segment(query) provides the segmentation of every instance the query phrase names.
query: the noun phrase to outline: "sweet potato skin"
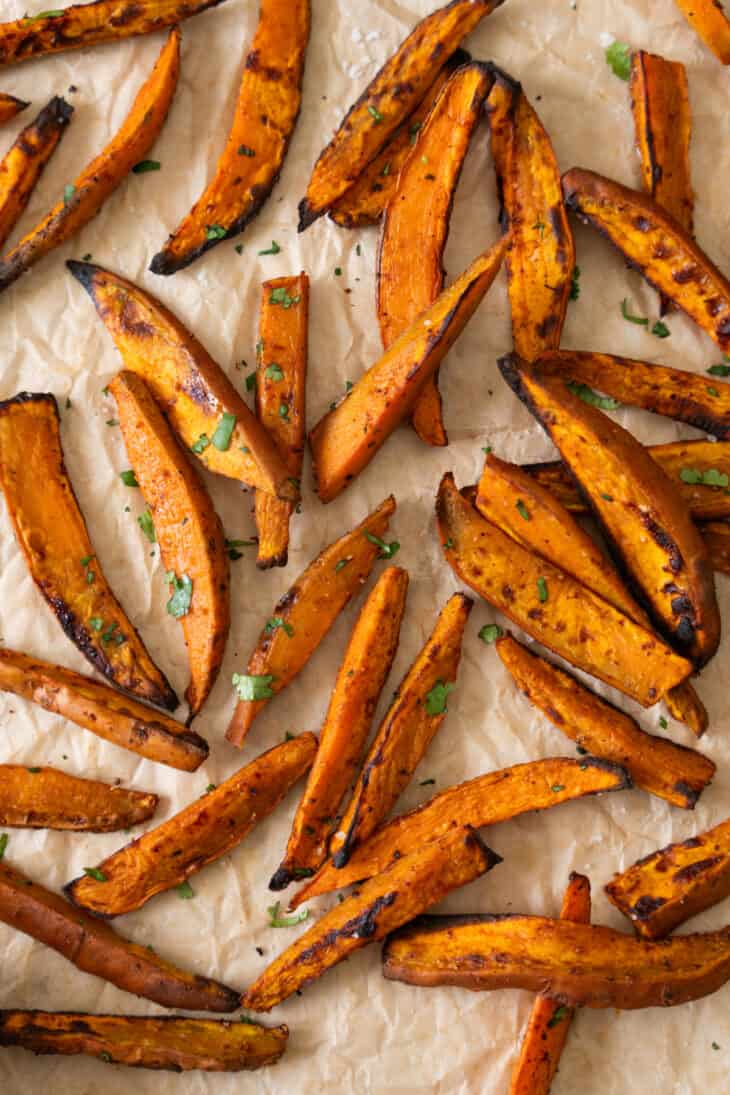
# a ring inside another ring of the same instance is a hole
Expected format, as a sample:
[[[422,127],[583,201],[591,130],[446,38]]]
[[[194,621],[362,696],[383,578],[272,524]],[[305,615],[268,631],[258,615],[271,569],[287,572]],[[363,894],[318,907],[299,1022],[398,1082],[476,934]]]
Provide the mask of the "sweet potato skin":
[[[33,579],[57,617],[64,632],[97,670],[124,691],[173,711],[179,702],[164,675],[157,669],[102,573],[64,463],[57,404],[53,395],[23,393],[0,404],[0,480],[15,533]]]
[[[12,119],[31,104],[7,93],[0,92],[0,125]]]
[[[707,522],[699,527],[704,540],[712,566],[715,571],[730,575],[730,523],[719,522]]]
[[[730,21],[722,5],[714,0],[675,0],[675,1],[692,28],[719,60],[725,65],[730,64]]]
[[[0,824],[10,827],[99,832],[109,832],[127,829],[153,817],[159,801],[158,795],[110,785],[99,781],[83,779],[50,767],[28,768],[20,765],[0,764]]]

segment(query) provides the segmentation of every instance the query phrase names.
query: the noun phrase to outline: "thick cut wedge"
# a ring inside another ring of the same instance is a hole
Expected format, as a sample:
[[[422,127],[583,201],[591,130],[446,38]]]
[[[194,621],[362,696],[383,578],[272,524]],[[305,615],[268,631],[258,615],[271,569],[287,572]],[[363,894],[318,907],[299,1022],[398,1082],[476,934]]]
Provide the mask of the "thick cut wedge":
[[[156,274],[170,275],[187,266],[220,241],[239,235],[264,205],[279,176],[300,109],[305,55],[309,37],[311,17],[310,0],[261,0],[259,22],[245,65],[232,126],[212,179],[201,196],[152,261],[149,269]]]
[[[676,0],[677,5],[695,32],[723,64],[730,64],[730,20],[721,0]]]
[[[108,386],[116,402],[120,425],[129,460],[150,511],[163,565],[168,576],[171,598],[179,587],[190,596],[178,610],[170,600],[167,609],[180,618],[187,647],[191,680],[186,692],[191,717],[197,714],[210,692],[217,677],[223,657],[230,624],[229,563],[222,526],[209,495],[198,474],[178,444],[163,414],[143,380],[134,372],[121,371]]]
[[[167,680],[153,662],[104,577],[65,467],[60,436],[58,409],[53,395],[23,393],[0,404],[0,483],[15,533],[35,583],[58,618],[64,632],[98,671],[126,692],[174,711],[178,701]]]
[[[428,379],[432,376],[472,316],[498,273],[507,243],[503,240],[482,255],[411,324],[360,379],[345,398],[320,420],[309,436],[318,493],[321,501],[328,502],[336,498],[370,462],[397,426],[411,414]]]
[[[273,439],[258,421],[222,370],[188,329],[155,298],[119,276],[88,263],[70,261],[66,265],[87,291],[122,357],[125,368],[139,375],[149,387],[183,446],[194,452],[208,470],[294,501],[298,500],[298,491],[291,481],[285,464]]]
[[[163,127],[176,89],[180,66],[180,32],[176,27],[171,32],[148,79],[141,88],[122,126],[109,143],[72,183],[65,186],[63,195],[43,220],[21,239],[15,247],[0,260],[0,291],[5,289],[42,258],[78,233],[99,211],[106,200],[122,182],[136,164],[145,158]]]
[[[396,507],[395,499],[391,495],[359,525],[323,550],[310,564],[276,605],[248,662],[245,674],[234,674],[233,683],[240,697],[226,735],[231,744],[241,747],[255,717],[272,697],[283,690],[303,668],[331,628],[342,610],[361,589],[381,552],[382,540]]]
[[[711,564],[715,571],[730,575],[730,523],[719,522],[708,522],[700,526],[700,530],[707,549]]]
[[[31,104],[7,93],[0,92],[0,125],[12,119]],[[0,25],[0,33],[2,29],[2,25]]]
[[[109,918],[139,908],[155,895],[183,883],[188,877],[219,858],[242,841],[256,824],[271,813],[294,784],[310,768],[318,742],[314,735],[306,733],[289,740],[261,755],[233,776],[165,822],[104,860],[94,871],[69,883],[65,889],[73,903],[95,915]]]
[[[257,1011],[268,1011],[363,946],[384,938],[388,933],[440,900],[453,890],[471,882],[500,862],[500,858],[483,844],[475,830],[462,826],[455,831],[405,857],[382,874],[366,882],[359,891],[328,912],[269,966],[242,996],[242,1006]]]
[[[399,567],[389,567],[382,574],[368,597],[352,632],[335,684],[322,730],[317,754],[295,817],[283,861],[270,882],[270,889],[282,890],[293,880],[313,874],[326,859],[328,838],[334,827],[338,811],[349,786],[354,782],[366,743],[375,709],[396,653],[408,586],[408,573]]]
[[[28,767],[6,764],[0,766],[0,825],[11,827],[103,832],[118,831],[146,821],[154,815],[160,798],[155,794],[137,791],[77,777],[49,767]]]

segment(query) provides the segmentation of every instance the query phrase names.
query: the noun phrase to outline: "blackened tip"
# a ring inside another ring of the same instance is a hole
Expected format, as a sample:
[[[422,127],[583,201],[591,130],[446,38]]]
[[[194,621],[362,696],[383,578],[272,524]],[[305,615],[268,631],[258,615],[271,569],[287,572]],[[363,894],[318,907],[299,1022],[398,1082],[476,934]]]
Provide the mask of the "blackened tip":
[[[349,858],[349,850],[346,844],[335,852],[332,860],[333,866],[337,869],[341,869],[345,867]]]
[[[280,866],[273,875],[269,883],[269,889],[273,891],[282,891],[292,882],[293,877],[287,868]]]
[[[307,230],[321,214],[313,210],[306,198],[299,203],[298,209],[299,215],[298,232],[301,233]]]
[[[89,293],[93,295],[93,280],[96,274],[101,269],[96,265],[89,262],[75,260],[67,260],[66,265],[70,272]]]
[[[48,111],[58,123],[65,125],[69,123],[74,112],[74,107],[61,96],[54,96],[50,101],[44,111]]]
[[[177,266],[171,260],[166,252],[163,250],[153,256],[149,266],[150,272],[162,276],[169,276],[176,272]]]

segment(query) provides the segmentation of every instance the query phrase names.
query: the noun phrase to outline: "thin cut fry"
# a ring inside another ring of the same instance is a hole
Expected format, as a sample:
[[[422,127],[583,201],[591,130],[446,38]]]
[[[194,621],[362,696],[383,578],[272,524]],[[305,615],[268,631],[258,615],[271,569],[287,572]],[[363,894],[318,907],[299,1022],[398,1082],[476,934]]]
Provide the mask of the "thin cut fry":
[[[708,552],[712,566],[715,571],[730,575],[730,524],[718,521],[705,523],[699,527]]]
[[[0,125],[12,119],[31,104],[7,93],[0,92]],[[0,25],[0,35],[2,31],[2,25]]]
[[[11,827],[101,832],[109,832],[127,829],[151,818],[155,813],[159,799],[156,794],[137,791],[74,776],[50,767],[25,767],[18,765],[0,765],[0,825]]]
[[[677,5],[695,32],[724,65],[730,64],[730,21],[720,0],[676,0]]]

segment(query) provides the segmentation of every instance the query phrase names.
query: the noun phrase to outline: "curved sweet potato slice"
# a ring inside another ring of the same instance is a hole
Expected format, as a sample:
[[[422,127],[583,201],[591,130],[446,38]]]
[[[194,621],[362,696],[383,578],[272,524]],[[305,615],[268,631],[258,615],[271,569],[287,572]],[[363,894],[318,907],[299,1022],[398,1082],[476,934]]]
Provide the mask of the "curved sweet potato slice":
[[[144,822],[154,815],[159,800],[157,795],[109,785],[98,781],[83,779],[49,767],[28,768],[18,765],[0,765],[0,825],[11,827],[103,832],[117,831]]]
[[[723,64],[730,64],[730,20],[720,0],[674,0],[694,31]]]
[[[72,237],[96,215],[105,201],[121,183],[137,162],[144,159],[162,129],[177,86],[180,66],[180,32],[176,27],[171,32],[150,75],[141,88],[122,126],[106,147],[64,191],[63,195],[43,220],[27,233],[12,250],[0,259],[0,291],[5,289],[43,257]]]
[[[283,861],[271,880],[269,889],[283,890],[294,879],[313,874],[326,858],[328,837],[334,826],[337,812],[360,764],[376,706],[396,652],[408,586],[408,572],[398,567],[389,567],[381,575],[367,599],[353,630],[337,677],[320,737],[320,742],[304,793],[297,810]]]
[[[87,291],[122,357],[125,368],[139,375],[149,387],[182,444],[194,452],[208,470],[293,501],[300,497],[274,441],[252,413],[222,370],[188,329],[155,298],[119,276],[89,263],[69,261],[67,267]]]
[[[0,920],[55,950],[80,970],[106,980],[120,988],[168,1008],[229,1012],[238,1008],[240,995],[220,982],[188,973],[158,957],[152,948],[137,945],[120,936],[102,921],[87,915],[66,902],[61,896],[49,891],[3,861],[0,865]]]
[[[226,1072],[256,1069],[276,1062],[285,1051],[289,1029],[285,1026],[270,1028],[247,1022],[176,1017],[152,1017],[0,1010],[0,1046],[19,1046],[38,1054],[89,1055],[109,1063],[176,1072],[195,1070]]]
[[[714,570],[730,575],[730,524],[723,522],[708,522],[700,526],[700,530],[707,549],[711,564]]]
[[[70,639],[98,671],[125,691],[171,710],[177,706],[177,698],[162,673],[157,669],[103,575],[65,467],[60,436],[58,409],[53,395],[23,393],[0,404],[0,482],[14,530],[32,577]]]
[[[240,697],[225,736],[233,744],[240,748],[254,719],[270,698],[284,689],[306,664],[351,598],[360,591],[381,551],[382,538],[396,507],[396,501],[391,495],[355,528],[324,549],[310,564],[276,605],[248,662],[246,675],[234,675],[233,683]]]
[[[332,139],[317,159],[304,199],[299,204],[299,230],[303,231],[327,211],[353,185],[401,124],[422,101],[443,63],[482,19],[501,4],[504,0],[452,0],[422,20],[383,66],[347,113]]]
[[[319,421],[309,435],[318,494],[322,502],[329,502],[339,495],[370,462],[394,430],[412,411],[428,379],[432,377],[473,314],[497,275],[502,261],[506,244],[504,238],[488,251],[479,256],[455,282],[441,293],[433,304],[413,321],[380,358],[357,382],[346,397]]]
[[[31,104],[27,101],[24,101],[10,94],[0,92],[0,125],[10,120],[25,109]],[[1,32],[2,25],[0,25]]]
[[[243,840],[256,824],[272,812],[294,784],[310,767],[316,751],[317,738],[305,732],[262,754],[227,780],[168,820],[108,857],[92,872],[69,883],[64,889],[74,904],[97,916],[110,918],[139,908],[157,894],[180,884],[203,867],[219,858]]]
[[[120,425],[128,456],[145,501],[151,512],[162,561],[168,576],[172,575],[171,590],[182,584],[186,599],[180,608],[168,609],[181,620],[187,648],[191,678],[186,694],[191,718],[198,713],[210,692],[217,677],[223,657],[230,624],[229,566],[222,526],[209,495],[197,473],[179,446],[160,409],[142,379],[134,373],[122,370],[108,386],[116,402]]]
[[[476,879],[502,860],[484,845],[475,830],[462,826],[456,830],[405,857],[379,876],[366,882],[359,891],[328,912],[270,965],[244,994],[241,1000],[242,1006],[257,1011],[268,1011],[363,946],[382,939],[389,933],[444,897],[451,891]]]
[[[212,247],[241,233],[266,202],[280,173],[300,109],[305,55],[309,38],[311,17],[310,0],[261,0],[259,22],[245,65],[232,126],[212,179],[201,196],[149,265],[155,274],[170,275],[188,266]]]

